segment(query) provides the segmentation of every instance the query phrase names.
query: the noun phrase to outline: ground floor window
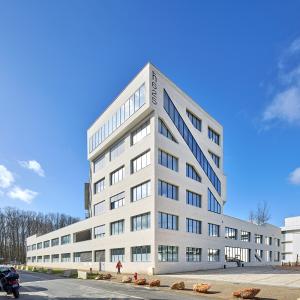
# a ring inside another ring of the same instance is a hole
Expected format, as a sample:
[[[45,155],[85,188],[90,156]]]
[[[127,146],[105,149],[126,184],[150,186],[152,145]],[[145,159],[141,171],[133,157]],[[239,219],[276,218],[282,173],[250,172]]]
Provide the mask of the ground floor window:
[[[187,247],[186,250],[186,261],[191,262],[200,262],[201,260],[201,248],[199,248]]]
[[[163,262],[177,262],[178,260],[178,248],[177,246],[173,246],[159,245],[158,248],[158,261]]]
[[[44,258],[44,262],[46,263],[50,262],[50,255],[45,255]]]
[[[70,262],[71,260],[71,254],[69,253],[62,253],[61,256],[61,262]]]
[[[74,262],[92,262],[92,251],[87,251],[85,252],[74,252]]]
[[[55,254],[51,256],[51,259],[53,263],[55,263],[59,262],[59,254]]]
[[[150,261],[150,258],[151,248],[148,244],[147,246],[141,246],[133,247],[131,248],[132,256],[132,261],[135,262],[146,262]]]
[[[272,262],[272,251],[265,251],[265,255],[267,263],[268,262]]]
[[[220,250],[218,249],[208,249],[208,261],[211,262],[219,262],[220,260]]]
[[[250,262],[251,256],[251,250],[246,248],[232,247],[225,246],[225,260],[228,262],[236,261],[239,260],[243,262]]]
[[[256,262],[261,262],[263,258],[263,250],[257,249],[255,251],[255,258]]]
[[[36,257],[35,256],[31,258],[31,259],[33,263],[36,262]],[[42,262],[42,261],[41,260],[41,262]]]
[[[31,262],[31,257],[27,257],[27,262]]]
[[[279,262],[280,260],[280,252],[276,251],[274,253],[274,260],[275,262]]]
[[[105,262],[105,250],[98,250],[96,251],[95,252],[95,262]]]
[[[43,261],[43,257],[41,256],[37,256],[37,263],[42,263]]]
[[[125,255],[125,248],[117,248],[115,249],[111,249],[111,262],[118,262],[120,260],[122,262],[124,261]]]

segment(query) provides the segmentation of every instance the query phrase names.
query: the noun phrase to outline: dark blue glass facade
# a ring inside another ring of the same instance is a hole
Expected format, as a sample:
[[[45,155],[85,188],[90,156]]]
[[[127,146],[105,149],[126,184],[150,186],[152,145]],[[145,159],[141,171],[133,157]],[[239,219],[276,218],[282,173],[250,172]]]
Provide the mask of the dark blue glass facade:
[[[200,148],[198,144],[191,133],[188,127],[183,120],[181,116],[166,91],[164,89],[164,108],[176,127],[188,146],[204,171],[215,188],[219,195],[221,195],[221,183],[219,179]]]

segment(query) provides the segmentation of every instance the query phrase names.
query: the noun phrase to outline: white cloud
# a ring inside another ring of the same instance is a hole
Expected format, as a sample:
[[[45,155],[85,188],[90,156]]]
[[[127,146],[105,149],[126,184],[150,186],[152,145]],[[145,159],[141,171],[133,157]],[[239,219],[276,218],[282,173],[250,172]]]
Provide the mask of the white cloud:
[[[290,183],[297,185],[300,185],[300,167],[298,168],[297,168],[292,172],[290,173],[289,178]]]
[[[300,38],[298,38],[294,40],[291,44],[289,48],[289,52],[292,53],[294,53],[300,51]]]
[[[23,167],[27,169],[31,170],[40,176],[43,177],[45,176],[45,173],[43,169],[39,163],[35,160],[30,160],[28,161],[19,161],[19,164]]]
[[[274,97],[272,102],[269,105],[264,111],[263,120],[266,121],[278,120],[285,121],[291,124],[300,124],[300,86],[293,86],[279,93]]]
[[[279,61],[278,68],[278,77],[280,86],[270,102],[265,109],[263,113],[262,120],[266,128],[270,128],[271,124],[277,121],[287,123],[291,125],[300,125],[300,54],[300,38],[294,40],[282,55]]]
[[[14,181],[14,177],[13,175],[5,166],[1,165],[0,166],[0,188],[8,188]]]
[[[17,199],[25,202],[29,204],[33,201],[32,200],[39,194],[37,192],[27,189],[21,189],[20,187],[16,186],[15,185],[7,194],[7,196],[13,199]]]

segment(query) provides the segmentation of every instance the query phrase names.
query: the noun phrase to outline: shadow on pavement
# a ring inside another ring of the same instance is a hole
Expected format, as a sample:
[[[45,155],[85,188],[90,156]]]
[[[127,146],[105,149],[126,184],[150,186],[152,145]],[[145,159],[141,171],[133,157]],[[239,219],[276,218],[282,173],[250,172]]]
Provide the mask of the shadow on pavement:
[[[22,284],[20,288],[20,293],[25,292],[27,292],[29,290],[31,292],[37,292],[46,291],[49,289],[42,287],[31,286],[27,285],[23,287]]]

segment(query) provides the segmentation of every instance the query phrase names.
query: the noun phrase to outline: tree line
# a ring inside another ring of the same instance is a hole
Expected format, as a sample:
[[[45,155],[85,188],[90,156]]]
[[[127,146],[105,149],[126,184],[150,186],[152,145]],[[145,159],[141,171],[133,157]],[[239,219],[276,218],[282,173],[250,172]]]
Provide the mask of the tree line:
[[[31,211],[26,211],[11,207],[7,207],[3,208],[0,208],[0,262],[10,262],[15,261],[23,263],[26,261],[26,238],[34,234],[41,235],[74,223],[79,221],[79,219],[65,214],[57,213],[47,213],[47,214]]]

